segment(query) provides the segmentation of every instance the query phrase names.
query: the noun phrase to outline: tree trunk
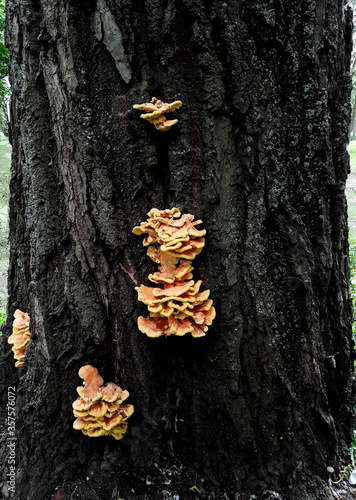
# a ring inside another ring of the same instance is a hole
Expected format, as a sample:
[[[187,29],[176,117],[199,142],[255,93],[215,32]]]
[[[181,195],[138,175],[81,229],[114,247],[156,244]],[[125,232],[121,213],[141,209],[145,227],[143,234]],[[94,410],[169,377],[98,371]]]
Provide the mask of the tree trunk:
[[[350,296],[345,185],[349,166],[346,148],[350,110],[350,80],[348,74],[351,45],[352,16],[341,0],[306,0],[221,2],[148,0],[144,3],[107,0],[7,0],[7,41],[11,57],[10,75],[12,84],[11,131],[13,150],[10,211],[10,255],[8,318],[1,341],[2,416],[7,416],[8,387],[16,387],[16,494],[8,490],[9,456],[7,427],[2,434],[2,495],[22,499],[37,499],[193,498],[198,487],[201,498],[246,498],[326,499],[328,467],[342,468],[352,437],[353,379],[352,305]],[[217,315],[205,338],[177,337],[150,339],[137,329],[137,316],[147,316],[146,306],[137,300],[136,285],[149,284],[148,275],[156,269],[132,228],[142,222],[150,209],[175,207],[202,220],[207,233],[205,250],[194,261],[194,278],[210,289]],[[121,442],[110,437],[90,438],[73,429],[72,402],[77,398],[78,369],[87,363],[96,367],[106,382],[114,382],[130,392],[129,402],[136,408]],[[180,99],[184,105],[171,116],[180,121],[167,132],[159,132],[131,107],[154,96],[168,102]],[[32,336],[26,351],[26,366],[15,369],[9,339],[13,313],[18,308],[29,313]]]

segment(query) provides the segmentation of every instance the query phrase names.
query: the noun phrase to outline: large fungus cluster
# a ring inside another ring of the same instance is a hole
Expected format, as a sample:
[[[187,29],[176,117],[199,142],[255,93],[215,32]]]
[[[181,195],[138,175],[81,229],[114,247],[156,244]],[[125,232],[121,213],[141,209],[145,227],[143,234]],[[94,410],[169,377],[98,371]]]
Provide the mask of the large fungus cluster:
[[[204,237],[207,231],[195,229],[197,225],[202,224],[201,220],[194,221],[194,216],[190,214],[181,214],[177,208],[162,210],[154,208],[148,213],[148,220],[132,230],[135,235],[147,234],[142,244],[148,247],[147,254],[155,263],[159,264],[159,271],[149,276],[149,281],[156,283],[154,287],[143,286],[137,287],[138,299],[147,305],[150,313],[148,318],[138,317],[138,328],[149,337],[154,337],[174,335],[182,336],[189,332],[194,337],[204,337],[215,316],[215,310],[209,297],[210,290],[200,291],[202,281],[194,282],[192,273],[193,269],[191,262],[201,251],[205,244]]]
[[[21,311],[22,310],[17,309],[14,314],[13,329],[13,333],[8,339],[8,343],[13,345],[12,350],[14,353],[14,357],[16,361],[15,366],[16,367],[24,366],[25,362],[23,361],[27,344],[30,339],[30,332],[29,328],[30,318],[28,314]]]
[[[93,437],[97,437],[106,435],[110,435],[119,441],[127,429],[127,424],[126,420],[134,413],[134,407],[130,404],[122,404],[129,396],[128,391],[122,389],[113,383],[109,383],[104,386],[102,377],[98,374],[98,370],[89,364],[80,368],[79,372],[79,376],[84,379],[84,385],[77,388],[79,397],[73,404],[73,413],[77,418],[73,424],[73,429],[80,430],[86,435]]]
[[[141,118],[146,120],[155,125],[155,128],[160,131],[167,131],[174,125],[179,121],[177,119],[171,120],[167,120],[163,113],[171,112],[181,107],[182,103],[181,101],[175,101],[171,103],[165,103],[160,100],[153,97],[150,103],[135,104],[132,108],[139,110],[146,111],[146,113],[140,115]]]

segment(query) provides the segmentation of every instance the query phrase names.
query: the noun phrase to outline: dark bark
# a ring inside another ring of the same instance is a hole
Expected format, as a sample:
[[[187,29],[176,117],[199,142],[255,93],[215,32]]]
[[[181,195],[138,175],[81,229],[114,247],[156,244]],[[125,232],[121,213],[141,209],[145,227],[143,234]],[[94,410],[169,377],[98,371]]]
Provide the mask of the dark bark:
[[[268,498],[267,489],[286,499],[327,497],[327,465],[339,470],[347,456],[352,431],[353,377],[352,309],[350,296],[345,185],[349,166],[346,148],[349,121],[351,16],[341,0],[307,0],[219,2],[188,1],[78,0],[7,0],[7,42],[11,56],[10,76],[12,85],[11,130],[13,150],[10,215],[10,260],[8,318],[1,341],[1,386],[6,402],[7,386],[16,385],[16,499],[44,498],[110,499],[116,493],[125,498],[190,498],[190,487],[198,486],[202,498]],[[154,267],[132,228],[146,218],[147,210],[175,206],[202,219],[207,233],[206,246],[194,263],[194,277],[209,288],[218,314],[205,339],[173,338],[148,339],[137,330],[136,317],[148,314],[145,306],[137,301],[135,284],[146,283]],[[77,396],[78,369],[87,362],[97,367],[106,382],[113,381],[129,391],[136,410],[124,439],[89,438],[72,429],[72,403]],[[165,134],[142,120],[132,106],[154,96],[169,101],[180,99],[184,106],[173,114],[180,122]],[[32,338],[26,353],[26,367],[15,369],[9,344],[11,318],[16,307],[30,313]],[[5,433],[2,437],[3,479],[6,483],[8,452]]]

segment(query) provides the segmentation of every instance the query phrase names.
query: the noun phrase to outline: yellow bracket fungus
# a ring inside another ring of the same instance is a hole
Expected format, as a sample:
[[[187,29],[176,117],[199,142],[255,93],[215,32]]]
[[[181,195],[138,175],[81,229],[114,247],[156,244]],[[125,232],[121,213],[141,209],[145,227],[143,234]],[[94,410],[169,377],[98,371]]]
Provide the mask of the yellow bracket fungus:
[[[73,403],[73,412],[76,419],[72,427],[77,430],[81,430],[83,434],[93,437],[97,437],[106,435],[110,435],[119,441],[127,429],[127,424],[126,420],[134,413],[134,407],[130,404],[122,404],[124,400],[130,397],[128,391],[122,389],[113,383],[109,383],[104,386],[102,377],[98,374],[98,370],[90,365],[86,365],[79,369],[79,376],[84,379],[84,387],[81,386],[76,389],[80,397]]]
[[[201,251],[205,244],[205,230],[197,230],[195,226],[201,224],[201,220],[194,221],[194,216],[190,214],[181,215],[180,211],[176,208],[161,210],[154,208],[148,213],[149,219],[133,229],[133,233],[139,235],[146,233],[149,235],[144,238],[143,245],[148,247],[147,254],[155,263],[159,264],[159,271],[149,276],[149,280],[157,285],[153,287],[142,285],[136,288],[138,295],[138,299],[147,305],[150,314],[149,318],[138,317],[138,329],[150,337],[154,337],[175,335],[180,336],[190,333],[194,337],[204,337],[216,314],[212,300],[208,300],[210,290],[199,292],[202,281],[194,282],[192,273],[193,269],[191,262]]]
[[[25,362],[23,361],[27,344],[30,339],[30,332],[29,328],[30,318],[28,314],[23,312],[18,309],[14,312],[13,332],[8,341],[9,344],[13,344],[12,350],[14,353],[14,357],[16,361],[15,367],[19,367],[25,365]]]
[[[171,103],[164,103],[160,100],[153,97],[150,103],[135,104],[132,108],[143,111],[146,111],[146,113],[140,115],[140,117],[154,124],[157,130],[162,131],[167,131],[174,125],[179,121],[177,119],[171,120],[167,120],[163,113],[171,112],[181,107],[182,104],[181,101],[175,101]]]

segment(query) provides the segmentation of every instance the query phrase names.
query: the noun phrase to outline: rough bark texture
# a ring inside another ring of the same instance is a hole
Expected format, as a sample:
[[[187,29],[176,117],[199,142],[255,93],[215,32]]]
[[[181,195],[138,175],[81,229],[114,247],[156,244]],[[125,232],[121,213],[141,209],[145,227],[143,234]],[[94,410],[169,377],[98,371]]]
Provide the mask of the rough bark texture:
[[[253,1],[151,0],[141,3],[130,0],[7,0],[7,42],[11,55],[12,111],[11,250],[8,319],[1,341],[1,387],[4,414],[8,386],[16,386],[16,499],[45,499],[175,498],[194,498],[193,486],[199,487],[201,498],[251,498],[318,499],[327,498],[327,465],[338,469],[347,455],[352,429],[353,368],[345,184],[348,171],[347,140],[350,89],[349,68],[352,17],[341,0],[259,0]],[[145,219],[147,210],[175,206],[202,219],[207,233],[205,250],[195,261],[194,277],[210,289],[218,314],[205,339],[173,338],[148,339],[137,330],[137,315],[147,315],[146,307],[137,301],[135,284],[148,283],[148,275],[155,267],[131,229]],[[130,392],[135,409],[125,438],[120,443],[111,438],[89,438],[72,429],[72,406],[80,380],[77,370],[87,362],[97,367],[106,382],[117,382]],[[173,114],[180,122],[167,133],[158,132],[131,107],[153,96],[168,101],[180,99],[184,106]],[[32,334],[23,368],[15,369],[10,347],[11,317],[17,307],[30,313]],[[2,435],[2,494],[6,497],[7,432]]]

